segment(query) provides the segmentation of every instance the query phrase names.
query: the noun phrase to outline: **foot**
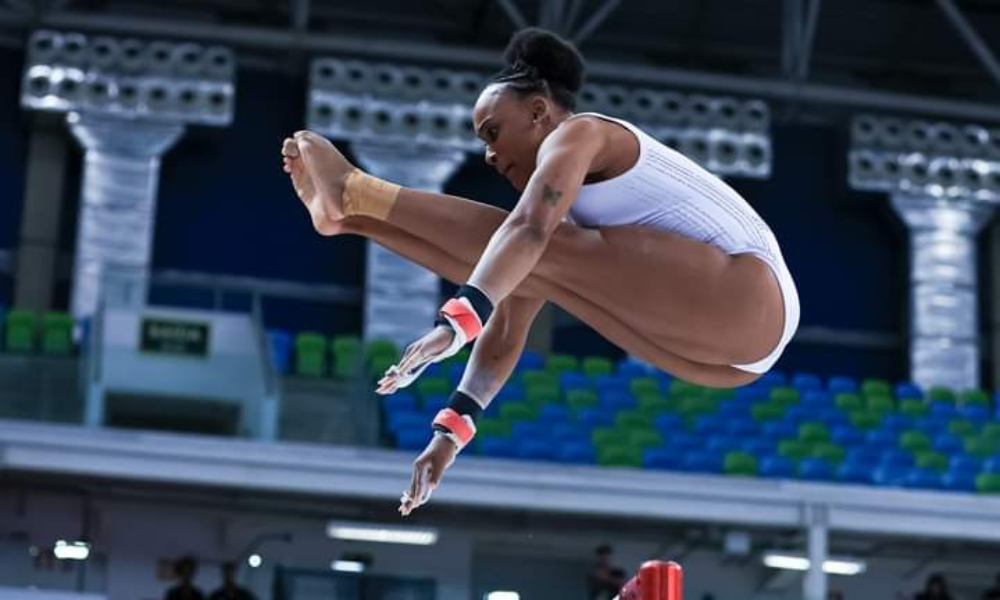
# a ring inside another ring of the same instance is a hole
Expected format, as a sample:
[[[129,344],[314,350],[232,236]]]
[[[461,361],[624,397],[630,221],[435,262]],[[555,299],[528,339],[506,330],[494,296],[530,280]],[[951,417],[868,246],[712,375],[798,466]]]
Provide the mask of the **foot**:
[[[298,131],[293,137],[284,139],[282,150],[285,172],[289,174],[296,193],[307,209],[317,232],[323,235],[334,235],[343,231],[343,221],[344,217],[342,196],[347,176],[354,168],[329,140],[317,134],[307,131]]]
[[[683,600],[682,571],[680,565],[674,562],[654,561],[648,561],[641,566],[637,575],[624,585],[618,597],[619,600]]]

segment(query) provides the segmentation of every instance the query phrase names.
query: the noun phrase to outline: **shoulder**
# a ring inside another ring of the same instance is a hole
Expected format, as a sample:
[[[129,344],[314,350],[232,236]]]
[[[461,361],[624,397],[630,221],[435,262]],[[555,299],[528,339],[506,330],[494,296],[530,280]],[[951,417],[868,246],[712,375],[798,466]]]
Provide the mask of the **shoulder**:
[[[559,124],[545,140],[540,149],[539,159],[549,153],[558,153],[564,156],[568,154],[589,159],[600,153],[606,145],[608,140],[607,133],[599,119],[585,115],[578,115],[567,119]]]

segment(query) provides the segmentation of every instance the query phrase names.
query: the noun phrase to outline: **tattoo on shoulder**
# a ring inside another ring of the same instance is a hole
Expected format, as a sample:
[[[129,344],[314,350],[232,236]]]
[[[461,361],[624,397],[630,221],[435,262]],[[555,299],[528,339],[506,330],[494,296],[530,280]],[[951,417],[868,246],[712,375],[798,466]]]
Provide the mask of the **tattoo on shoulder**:
[[[561,191],[555,189],[546,182],[543,187],[542,199],[545,203],[553,205],[557,204],[562,195]]]

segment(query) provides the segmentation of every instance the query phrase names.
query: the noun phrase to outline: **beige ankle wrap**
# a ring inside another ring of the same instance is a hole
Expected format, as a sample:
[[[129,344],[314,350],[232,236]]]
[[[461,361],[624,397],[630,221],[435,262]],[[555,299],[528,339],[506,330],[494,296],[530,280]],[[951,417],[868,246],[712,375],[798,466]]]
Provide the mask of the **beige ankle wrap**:
[[[355,168],[347,177],[343,194],[343,208],[345,216],[365,216],[385,220],[396,201],[401,186],[386,181],[369,175]]]

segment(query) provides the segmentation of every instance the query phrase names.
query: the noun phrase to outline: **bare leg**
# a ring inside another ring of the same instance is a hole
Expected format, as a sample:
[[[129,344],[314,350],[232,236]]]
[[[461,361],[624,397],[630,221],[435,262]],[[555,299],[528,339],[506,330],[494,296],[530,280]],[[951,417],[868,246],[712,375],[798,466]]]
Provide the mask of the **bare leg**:
[[[613,314],[633,331],[641,331],[663,350],[675,349],[692,362],[713,365],[739,364],[757,361],[772,351],[780,338],[783,325],[783,303],[779,288],[768,266],[751,255],[730,256],[715,247],[667,232],[638,227],[615,227],[592,231],[564,223],[556,230],[534,273],[599,307],[605,314]],[[423,241],[447,240],[447,252],[467,265],[476,262],[495,230],[506,217],[506,211],[453,196],[403,188],[387,217],[387,222]],[[314,224],[321,233],[334,234],[343,218],[341,203],[344,181],[352,167],[326,139],[312,134],[298,134],[295,155],[305,159],[286,167],[292,174],[296,190],[311,213]]]
[[[599,306],[553,282],[533,273],[515,292],[515,296],[540,297],[554,302],[589,324],[605,337],[629,353],[688,381],[715,387],[729,387],[747,384],[759,376],[724,365],[708,365],[689,360],[654,343]],[[474,266],[473,260],[464,262],[445,250],[382,221],[372,219],[351,217],[342,221],[339,233],[355,233],[374,241],[456,283],[466,282]]]

